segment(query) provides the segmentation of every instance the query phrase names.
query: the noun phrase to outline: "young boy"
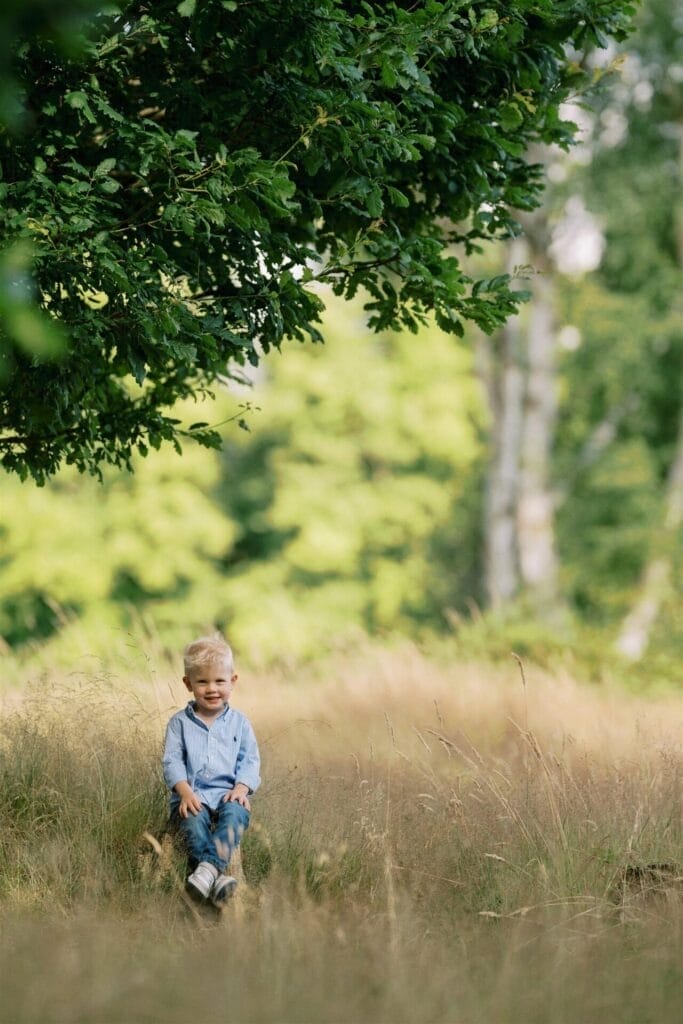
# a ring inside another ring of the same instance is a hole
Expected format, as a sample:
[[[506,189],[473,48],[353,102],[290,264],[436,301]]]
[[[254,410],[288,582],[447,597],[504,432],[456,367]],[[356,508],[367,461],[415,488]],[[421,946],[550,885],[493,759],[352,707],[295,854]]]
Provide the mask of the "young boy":
[[[237,676],[234,672],[232,651],[221,635],[194,640],[184,650],[184,684],[193,697],[184,709],[173,716],[168,723],[163,757],[164,777],[171,791],[170,806],[171,824],[183,837],[188,852],[190,872],[186,884],[188,893],[196,900],[209,900],[220,909],[238,883],[227,872],[231,856],[249,824],[250,814],[249,795],[259,787],[259,752],[253,729],[247,718],[228,704]]]

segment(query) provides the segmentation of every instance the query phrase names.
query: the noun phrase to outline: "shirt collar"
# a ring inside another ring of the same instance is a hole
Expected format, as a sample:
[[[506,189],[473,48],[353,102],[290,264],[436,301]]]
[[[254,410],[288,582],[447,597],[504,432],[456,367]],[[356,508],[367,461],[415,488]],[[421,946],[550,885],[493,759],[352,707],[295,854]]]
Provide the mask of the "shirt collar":
[[[200,724],[207,728],[207,723],[197,716],[195,709],[195,704],[194,700],[190,700],[186,706],[185,711],[188,717]],[[215,721],[218,721],[224,718],[230,710],[230,704],[226,703],[221,713],[216,717]]]

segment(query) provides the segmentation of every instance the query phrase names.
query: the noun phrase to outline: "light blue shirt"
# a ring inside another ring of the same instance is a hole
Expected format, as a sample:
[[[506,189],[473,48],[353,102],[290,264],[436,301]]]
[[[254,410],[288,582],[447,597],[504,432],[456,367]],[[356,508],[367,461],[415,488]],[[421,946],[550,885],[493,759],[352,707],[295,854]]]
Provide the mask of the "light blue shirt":
[[[185,708],[174,715],[168,723],[163,757],[164,778],[171,791],[171,807],[177,806],[181,799],[172,788],[180,781],[187,781],[203,803],[215,810],[223,796],[239,782],[245,784],[252,793],[260,784],[260,756],[253,728],[245,715],[226,704],[224,710],[209,726],[194,713],[194,702],[190,701]]]

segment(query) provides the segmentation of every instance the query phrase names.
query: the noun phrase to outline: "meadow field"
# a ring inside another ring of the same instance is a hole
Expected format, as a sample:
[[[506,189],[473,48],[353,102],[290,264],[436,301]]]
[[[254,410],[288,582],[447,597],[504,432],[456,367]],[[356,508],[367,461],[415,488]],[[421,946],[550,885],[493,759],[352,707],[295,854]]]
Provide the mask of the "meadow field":
[[[99,669],[69,676],[43,671],[3,696],[0,779],[4,807],[0,869],[0,918],[3,938],[0,1020],[14,1022],[397,1022],[585,1024],[667,1024],[681,1019],[681,748],[683,703],[676,695],[644,698],[581,684],[564,671],[544,672],[530,667],[459,663],[405,644],[391,649],[365,644],[300,671],[242,672],[234,703],[250,715],[261,741],[264,779],[245,842],[243,895],[220,918],[195,911],[182,898],[182,859],[165,845],[161,860],[143,838],[145,830],[163,839],[166,799],[160,774],[159,752],[165,721],[186,698],[171,664],[146,658],[123,669]]]

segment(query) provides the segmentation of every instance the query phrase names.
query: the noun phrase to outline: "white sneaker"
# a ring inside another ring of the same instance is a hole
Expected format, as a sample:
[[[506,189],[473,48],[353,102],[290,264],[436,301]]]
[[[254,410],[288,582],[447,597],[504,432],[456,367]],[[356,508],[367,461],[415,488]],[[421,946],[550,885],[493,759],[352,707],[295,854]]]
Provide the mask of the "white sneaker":
[[[237,885],[237,881],[234,877],[224,874],[218,874],[213,886],[211,894],[211,900],[214,905],[219,908],[223,907],[228,899],[232,896]]]
[[[186,891],[195,899],[208,899],[210,895],[218,874],[218,869],[212,864],[208,862],[200,862],[193,872],[188,877],[186,883]]]

